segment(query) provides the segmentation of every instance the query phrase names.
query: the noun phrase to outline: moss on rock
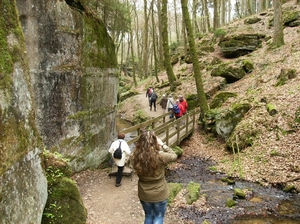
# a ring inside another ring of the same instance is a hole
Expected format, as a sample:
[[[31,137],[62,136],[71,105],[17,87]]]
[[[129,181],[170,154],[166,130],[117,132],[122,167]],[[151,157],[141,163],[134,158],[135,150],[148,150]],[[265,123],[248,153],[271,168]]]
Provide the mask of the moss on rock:
[[[169,204],[173,202],[175,197],[176,197],[179,192],[183,187],[182,184],[178,183],[168,183],[168,187],[170,192],[170,197],[169,195],[168,202]]]
[[[48,197],[47,202],[44,209],[42,220],[42,224],[46,224],[51,223],[51,224],[60,223],[75,223],[82,224],[86,223],[87,216],[87,212],[83,204],[80,193],[74,181],[70,178],[72,171],[65,160],[58,154],[53,154],[48,151],[44,151],[44,162],[48,184]]]
[[[210,105],[210,108],[213,109],[220,107],[221,107],[224,102],[226,102],[227,99],[231,97],[236,97],[237,95],[236,93],[226,92],[222,92],[218,94],[217,94],[212,101]]]
[[[199,199],[201,186],[199,183],[191,182],[187,185],[187,187],[186,188],[188,192],[186,195],[186,200],[187,204],[191,205],[191,204]]]

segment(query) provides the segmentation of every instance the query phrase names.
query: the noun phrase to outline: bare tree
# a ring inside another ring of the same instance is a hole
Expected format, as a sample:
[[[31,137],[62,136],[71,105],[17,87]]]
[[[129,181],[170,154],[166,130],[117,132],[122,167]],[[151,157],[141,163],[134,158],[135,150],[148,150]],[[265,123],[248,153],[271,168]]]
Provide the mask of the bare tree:
[[[176,77],[175,77],[171,63],[171,59],[169,49],[168,30],[167,3],[169,2],[166,0],[162,0],[161,16],[162,34],[162,41],[164,56],[164,64],[167,72],[168,78],[170,85],[170,90],[173,91],[176,89],[175,83]]]
[[[177,3],[176,5],[177,0],[174,0],[174,9],[175,23],[176,37],[176,39],[177,43],[178,43],[180,39],[179,36],[180,36],[179,33],[180,33],[179,30],[177,11]]]
[[[137,82],[135,72],[136,74],[135,67],[135,57],[134,53],[133,38],[133,33],[132,29],[133,30],[132,26],[130,26],[129,33],[129,40],[131,56],[132,64],[132,75],[135,88],[137,86]],[[135,10],[136,6],[135,8],[135,2],[133,6],[131,9],[131,13],[132,15],[132,10]],[[129,7],[128,0],[127,0],[127,4]]]
[[[204,8],[205,15],[207,27],[207,29],[209,32],[211,28],[210,24],[210,20],[208,7],[207,0],[202,0],[202,4]]]
[[[148,31],[149,33],[148,28],[149,24],[148,23],[147,4],[147,0],[144,0],[144,23],[143,40],[143,70],[144,78],[148,77]]]
[[[156,26],[154,16],[154,12],[153,5],[155,4],[151,4],[151,12],[152,28],[152,41],[153,51],[154,67],[154,71],[157,83],[158,81],[159,83],[158,72],[157,58],[156,43]]]
[[[198,0],[193,0],[192,7],[192,13],[193,29],[196,35],[200,31],[197,23],[197,10],[199,6]]]
[[[200,105],[201,111],[201,117],[203,118],[204,114],[209,110],[208,105],[205,94],[203,86],[202,76],[201,75],[201,71],[198,59],[197,50],[196,50],[194,34],[189,14],[187,6],[187,0],[181,0],[182,10],[182,14],[184,19],[187,32],[188,40],[191,54],[192,54],[193,67],[194,71],[194,75],[197,89],[197,93]]]
[[[213,0],[214,11],[213,24],[213,29],[216,30],[220,25],[219,10],[219,3],[218,5],[219,1],[217,0]]]
[[[273,41],[273,46],[275,47],[279,47],[283,45],[284,45],[284,40],[283,27],[282,10],[282,1],[284,0],[274,0],[274,24]]]
[[[165,68],[164,63],[163,45],[162,36],[162,29],[161,8],[161,0],[158,0],[156,1],[157,5],[158,21],[158,31],[159,29],[158,36],[158,51],[159,53],[158,58],[159,66],[161,69]]]

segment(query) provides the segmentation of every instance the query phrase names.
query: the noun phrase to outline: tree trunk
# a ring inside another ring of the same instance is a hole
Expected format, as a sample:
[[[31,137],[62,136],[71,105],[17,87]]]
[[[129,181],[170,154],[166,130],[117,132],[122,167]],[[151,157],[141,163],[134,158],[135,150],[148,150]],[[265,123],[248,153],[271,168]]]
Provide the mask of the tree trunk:
[[[197,90],[198,99],[200,104],[201,112],[201,117],[202,119],[204,115],[208,110],[208,105],[205,94],[204,90],[203,85],[200,66],[199,64],[198,57],[196,49],[194,36],[187,6],[187,0],[181,0],[182,8],[182,13],[185,23],[189,43],[190,51],[192,55],[193,64],[194,74]]]
[[[154,17],[154,13],[153,4],[151,4],[151,11],[152,27],[152,34],[153,52],[154,66],[155,78],[156,76],[156,81],[159,82],[158,74],[157,61],[156,44],[156,27]]]
[[[219,28],[220,21],[219,16],[219,9],[218,11],[219,7],[218,0],[214,0],[213,3],[214,7],[214,11],[213,26],[213,30],[217,30],[215,29]]]
[[[175,91],[176,87],[175,88],[175,83],[176,77],[175,77],[171,63],[171,59],[169,50],[168,31],[168,27],[167,8],[167,0],[162,0],[161,18],[162,28],[162,41],[164,56],[164,63],[168,77],[168,78],[170,85],[170,91]]]
[[[159,60],[158,58],[159,66],[161,69],[161,70],[165,68],[164,63],[163,47],[162,34],[162,27],[161,10],[161,0],[157,0],[157,9],[158,13],[157,11],[158,17],[158,28],[159,30],[158,35],[159,33],[158,37],[159,37],[158,44]]]
[[[176,36],[176,40],[178,44],[180,40],[179,35],[180,37],[179,31],[178,20],[177,11],[176,7],[177,9],[177,3],[176,5],[177,0],[174,0],[174,10],[175,22]]]
[[[197,14],[198,4],[198,0],[193,0],[192,10],[192,14],[193,28],[195,35],[198,33],[199,33],[199,28],[197,22]]]
[[[284,40],[283,27],[282,10],[282,0],[274,0],[274,24],[273,41],[273,46],[276,48],[281,46],[284,45]]]
[[[143,40],[143,70],[144,78],[148,77],[148,28],[149,24],[148,23],[147,6],[147,0],[144,0],[144,23]]]
[[[220,6],[221,14],[221,26],[227,25],[226,24],[226,0],[222,0],[221,3],[221,8]]]
[[[207,29],[209,32],[211,28],[210,24],[210,20],[209,17],[210,19],[209,14],[210,16],[208,8],[207,0],[203,0],[204,9],[205,13],[205,16],[207,24]]]

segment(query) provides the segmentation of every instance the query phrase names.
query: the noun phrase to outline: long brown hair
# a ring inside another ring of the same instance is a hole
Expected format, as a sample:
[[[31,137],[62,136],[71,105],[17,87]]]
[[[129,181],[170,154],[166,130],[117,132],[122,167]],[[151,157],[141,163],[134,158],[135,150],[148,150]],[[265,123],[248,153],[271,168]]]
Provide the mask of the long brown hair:
[[[159,154],[159,150],[160,150],[157,140],[157,138],[153,131],[149,130],[144,130],[140,135],[140,136],[136,144],[136,146],[133,152],[133,168],[136,170],[137,174],[145,176],[152,176],[155,174],[157,167],[158,169],[159,164],[164,162],[162,158]]]

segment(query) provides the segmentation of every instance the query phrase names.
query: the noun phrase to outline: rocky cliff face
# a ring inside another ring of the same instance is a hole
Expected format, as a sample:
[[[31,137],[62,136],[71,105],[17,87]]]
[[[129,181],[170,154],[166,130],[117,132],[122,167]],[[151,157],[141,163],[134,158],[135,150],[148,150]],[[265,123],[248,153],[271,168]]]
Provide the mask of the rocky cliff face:
[[[117,65],[114,46],[102,22],[90,14],[91,9],[88,9],[78,1],[60,1],[18,0],[17,4],[20,19],[26,42],[26,49],[29,60],[30,75],[36,112],[36,123],[44,143],[50,151],[57,151],[68,158],[74,171],[78,171],[91,167],[96,167],[102,162],[107,154],[107,149],[115,133],[115,120],[117,87],[118,81],[116,66]]]
[[[45,146],[49,150],[59,152],[69,159],[72,170],[77,171],[91,167],[96,167],[107,157],[107,149],[115,133],[115,120],[118,78],[116,67],[117,63],[113,44],[100,20],[91,15],[91,11],[77,1],[41,0],[3,0],[0,4],[0,47],[1,51],[0,60],[0,223],[40,223],[47,198],[47,182],[45,178],[40,155]]]

